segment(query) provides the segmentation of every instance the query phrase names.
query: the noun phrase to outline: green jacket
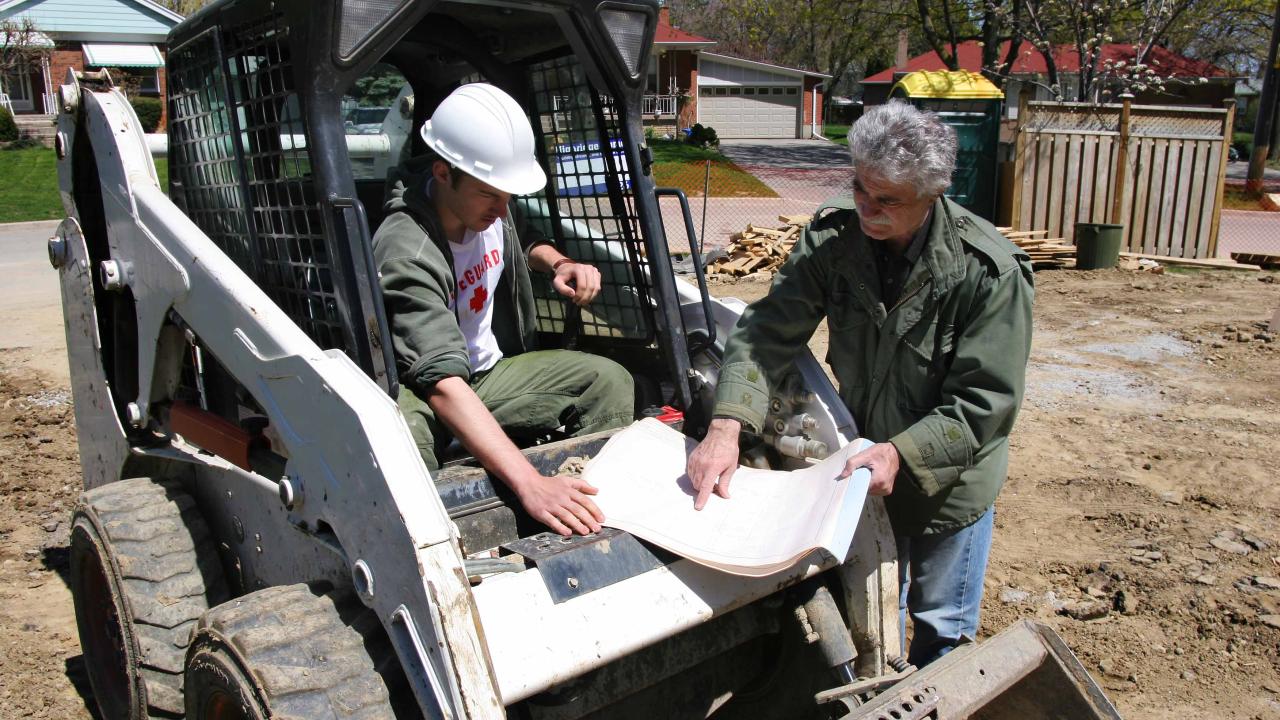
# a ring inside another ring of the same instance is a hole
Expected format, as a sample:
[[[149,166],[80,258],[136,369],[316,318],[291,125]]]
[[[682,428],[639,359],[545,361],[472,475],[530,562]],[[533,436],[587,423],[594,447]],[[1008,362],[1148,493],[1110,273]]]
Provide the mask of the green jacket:
[[[421,397],[440,380],[453,376],[471,378],[467,345],[454,310],[449,305],[457,291],[452,256],[426,189],[430,164],[426,158],[416,158],[393,183],[390,198],[384,206],[387,215],[373,237],[373,253],[378,270],[400,382]],[[534,349],[536,315],[526,249],[521,246],[514,207],[504,220],[504,272],[495,294],[492,328],[504,356],[513,356]],[[542,241],[542,234],[530,232],[530,248]]]
[[[777,383],[824,316],[829,319],[830,343],[826,359],[838,381],[840,396],[853,415],[863,436],[878,442],[891,441],[900,451],[903,469],[886,504],[896,532],[909,535],[929,534],[964,527],[979,518],[992,504],[1007,475],[1010,432],[1022,398],[1032,331],[1033,283],[1029,257],[987,223],[945,198],[935,204],[928,240],[894,307],[886,309],[879,297],[879,282],[869,240],[862,234],[851,197],[825,204],[802,234],[767,295],[747,308],[730,336],[717,389],[716,416],[735,418],[755,432],[763,426],[772,384]]]

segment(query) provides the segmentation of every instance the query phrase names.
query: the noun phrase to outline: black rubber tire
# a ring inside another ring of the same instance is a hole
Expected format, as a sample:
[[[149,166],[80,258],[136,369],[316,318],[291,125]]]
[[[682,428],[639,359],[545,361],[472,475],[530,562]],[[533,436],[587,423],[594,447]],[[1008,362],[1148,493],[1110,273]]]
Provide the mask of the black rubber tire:
[[[209,607],[226,601],[228,593],[214,542],[194,500],[174,481],[134,477],[83,493],[73,518],[70,547],[71,587],[86,670],[103,720],[140,720],[183,716],[182,676],[187,644],[196,622]]]
[[[267,588],[244,596],[209,611],[199,622],[188,652],[185,693],[187,720],[395,720],[398,709],[412,701],[399,665],[376,615],[348,591],[332,591],[322,594],[306,584]]]

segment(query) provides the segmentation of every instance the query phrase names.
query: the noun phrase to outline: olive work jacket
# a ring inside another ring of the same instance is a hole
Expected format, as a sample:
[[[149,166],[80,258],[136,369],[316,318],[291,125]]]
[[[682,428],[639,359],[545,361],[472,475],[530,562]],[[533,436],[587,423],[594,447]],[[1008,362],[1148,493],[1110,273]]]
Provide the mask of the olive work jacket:
[[[455,375],[469,381],[471,373],[468,349],[455,310],[451,308],[457,293],[453,257],[427,190],[431,157],[420,157],[395,170],[398,177],[389,178],[392,189],[385,205],[386,217],[372,238],[373,254],[378,271],[400,383],[422,398],[438,381]],[[545,236],[533,226],[527,225],[513,204],[503,222],[503,271],[494,296],[492,330],[505,358],[534,349],[536,312],[527,258],[528,250],[545,241]],[[523,245],[516,225],[524,225],[527,241]]]
[[[944,197],[935,203],[928,239],[893,308],[884,306],[870,240],[861,231],[852,197],[829,200],[804,230],[767,296],[748,306],[729,337],[717,389],[715,416],[737,419],[753,432],[761,430],[770,400],[770,386],[776,386],[825,316],[831,337],[826,359],[837,380],[840,394],[865,438],[896,445],[903,465],[886,505],[896,534],[931,534],[962,528],[977,520],[993,503],[1007,475],[1010,432],[1022,399],[1032,332],[1033,280],[1029,257],[986,222]]]

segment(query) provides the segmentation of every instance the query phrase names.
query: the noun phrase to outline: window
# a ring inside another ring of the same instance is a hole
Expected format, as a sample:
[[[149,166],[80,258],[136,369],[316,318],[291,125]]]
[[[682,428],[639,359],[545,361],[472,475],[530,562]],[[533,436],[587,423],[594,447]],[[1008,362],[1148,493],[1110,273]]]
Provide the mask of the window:
[[[714,92],[713,88],[700,88],[699,95],[703,97],[708,97],[712,96]]]
[[[715,95],[720,96],[724,96],[728,94],[728,88],[722,87],[716,87],[715,90]]]
[[[729,90],[729,94],[733,96],[741,95],[742,88],[736,87],[730,87]]]
[[[784,94],[786,89],[781,87],[773,87],[772,90],[772,94],[776,95],[780,95]]]
[[[353,150],[350,158],[353,175],[357,179],[379,179],[385,177],[387,170],[402,161],[402,152],[407,152],[412,131],[413,91],[402,73],[392,65],[380,63],[374,65],[348,89],[341,102],[343,121],[347,135],[385,135],[390,141],[389,151],[370,151],[358,144],[359,150]]]
[[[786,94],[789,95],[796,95],[797,93],[797,88],[793,87],[790,87],[786,88]]]
[[[748,88],[743,88],[743,95],[756,95],[756,89],[751,87],[746,87]]]

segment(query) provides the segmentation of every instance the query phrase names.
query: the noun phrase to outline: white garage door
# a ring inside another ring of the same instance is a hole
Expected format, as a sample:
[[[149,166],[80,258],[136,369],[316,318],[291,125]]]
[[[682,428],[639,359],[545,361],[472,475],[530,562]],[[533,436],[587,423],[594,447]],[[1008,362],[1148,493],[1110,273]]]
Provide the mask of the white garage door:
[[[719,137],[730,138],[796,138],[799,121],[800,96],[798,87],[758,86],[700,87],[699,100],[699,122],[715,129]]]

